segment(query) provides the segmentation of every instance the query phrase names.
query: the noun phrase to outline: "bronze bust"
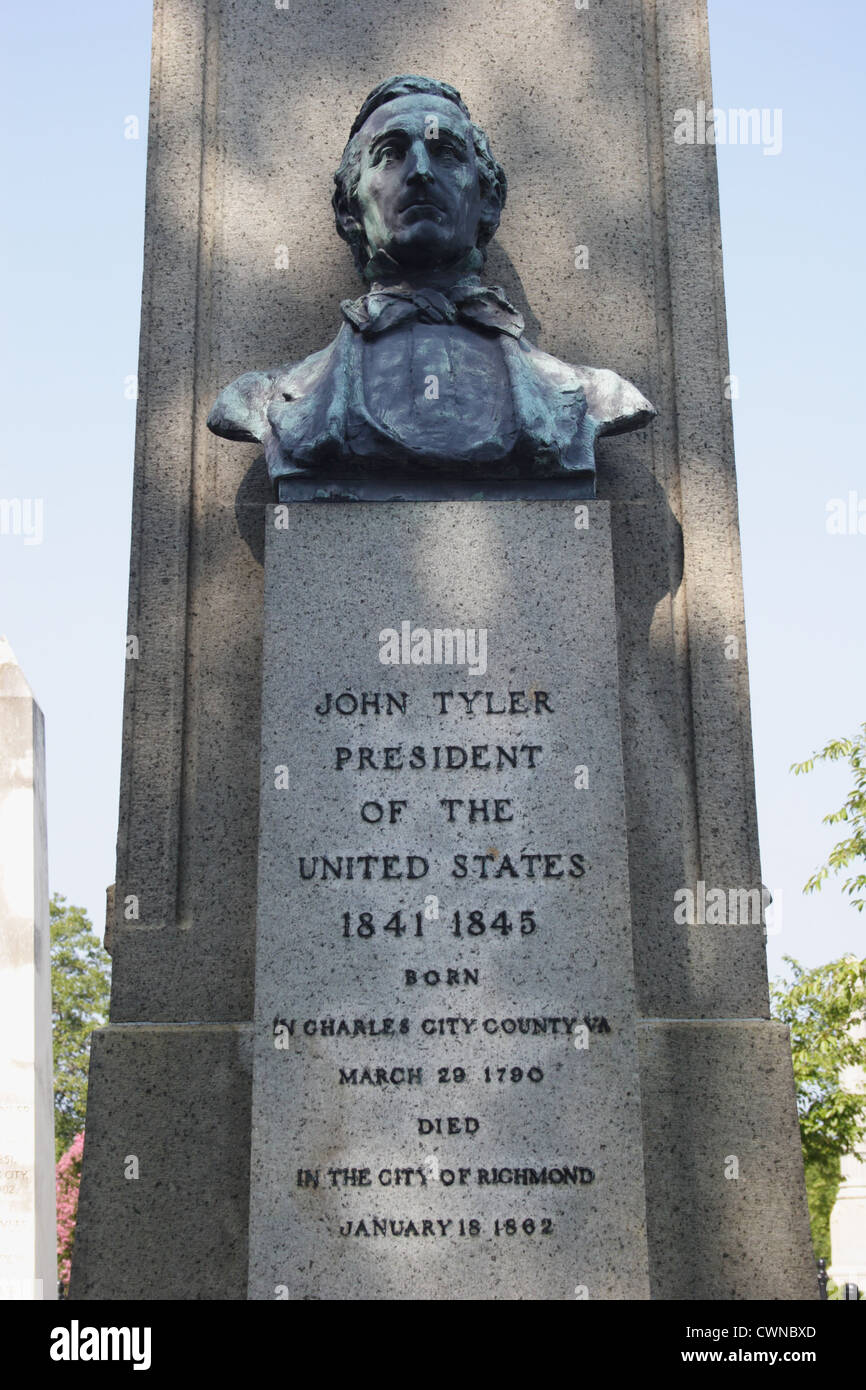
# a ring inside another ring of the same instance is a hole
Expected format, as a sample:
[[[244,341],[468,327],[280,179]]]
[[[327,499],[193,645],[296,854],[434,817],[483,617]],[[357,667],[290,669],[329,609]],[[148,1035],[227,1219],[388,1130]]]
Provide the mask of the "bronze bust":
[[[207,420],[211,431],[230,439],[261,442],[277,496],[291,495],[290,482],[307,478],[322,484],[342,480],[331,496],[366,479],[437,479],[445,497],[461,484],[471,489],[493,481],[562,479],[568,496],[594,495],[595,438],[645,426],[656,412],[637,388],[611,370],[571,365],[538,350],[524,338],[524,320],[499,287],[485,287],[478,276],[506,199],[506,176],[456,90],[447,84],[418,76],[398,76],[378,85],[365,101],[353,125],[335,180],[333,201],[337,230],[349,246],[369,289],[360,299],[342,302],[343,324],[331,344],[298,363],[246,373],[222,391]]]

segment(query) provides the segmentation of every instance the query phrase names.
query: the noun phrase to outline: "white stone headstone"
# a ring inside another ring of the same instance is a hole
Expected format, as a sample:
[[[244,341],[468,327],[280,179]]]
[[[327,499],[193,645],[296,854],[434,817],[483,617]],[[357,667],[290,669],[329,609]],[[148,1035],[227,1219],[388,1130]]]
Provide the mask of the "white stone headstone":
[[[44,733],[43,715],[7,641],[0,637],[0,1299],[53,1299],[57,1297],[52,1033]]]
[[[843,1156],[841,1163],[841,1181],[830,1219],[832,1262],[828,1272],[833,1280],[840,1286],[850,1283],[856,1284],[862,1292],[866,1292],[866,1142],[860,1142],[853,1153]],[[866,1090],[866,1068],[852,1067],[845,1070],[842,1079],[845,1089],[854,1092]],[[851,1031],[866,1045],[866,1024],[861,1023]]]

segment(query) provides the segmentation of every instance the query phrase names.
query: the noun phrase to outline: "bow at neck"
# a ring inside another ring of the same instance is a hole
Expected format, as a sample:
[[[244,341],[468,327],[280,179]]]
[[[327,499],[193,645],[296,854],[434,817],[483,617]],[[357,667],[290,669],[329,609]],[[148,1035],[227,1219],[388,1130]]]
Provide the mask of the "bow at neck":
[[[423,323],[452,323],[459,321],[473,328],[504,333],[518,340],[525,328],[524,318],[498,287],[483,287],[477,277],[467,277],[450,288],[446,294],[436,289],[394,289],[376,288],[359,299],[342,301],[341,311],[350,324],[366,338],[386,331],[405,321],[416,319]]]

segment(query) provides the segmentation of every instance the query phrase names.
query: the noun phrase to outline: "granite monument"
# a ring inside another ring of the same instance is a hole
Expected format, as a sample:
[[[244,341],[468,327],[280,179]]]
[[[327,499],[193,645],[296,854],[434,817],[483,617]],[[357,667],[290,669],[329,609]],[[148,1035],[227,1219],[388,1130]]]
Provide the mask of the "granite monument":
[[[711,98],[704,0],[614,0],[584,9],[540,1],[503,10],[498,0],[350,4],[295,0],[288,11],[209,0],[157,0],[129,625],[140,655],[128,662],[110,1022],[94,1039],[72,1297],[191,1299],[816,1298],[787,1032],[769,1017],[713,147],[675,141],[676,112]],[[759,906],[757,917],[680,915],[677,903],[704,887]],[[367,290],[361,297],[329,216],[328,193]],[[436,72],[448,86],[403,79],[381,86],[385,73]],[[506,181],[483,130],[508,157]],[[140,1159],[135,1183],[122,1176],[130,1152]]]

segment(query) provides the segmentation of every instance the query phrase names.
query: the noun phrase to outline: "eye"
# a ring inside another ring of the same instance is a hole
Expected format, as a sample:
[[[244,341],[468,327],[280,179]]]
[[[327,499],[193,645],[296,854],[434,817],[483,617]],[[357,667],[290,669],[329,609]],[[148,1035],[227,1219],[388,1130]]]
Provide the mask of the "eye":
[[[431,142],[433,150],[440,159],[447,158],[463,161],[464,157],[464,152],[459,146],[447,141],[440,140],[435,142]]]
[[[401,151],[398,145],[393,143],[385,144],[379,146],[376,153],[376,161],[377,163],[392,159],[396,159],[401,157]]]

